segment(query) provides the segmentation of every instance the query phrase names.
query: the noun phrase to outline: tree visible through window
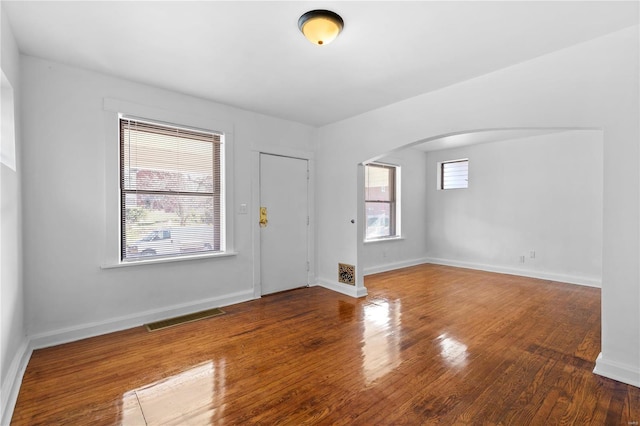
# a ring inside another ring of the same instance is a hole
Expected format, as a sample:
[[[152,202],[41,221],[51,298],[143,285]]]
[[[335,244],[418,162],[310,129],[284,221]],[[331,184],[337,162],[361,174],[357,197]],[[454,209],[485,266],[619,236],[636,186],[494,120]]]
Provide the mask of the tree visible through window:
[[[138,260],[144,257],[176,256],[195,253],[224,251],[224,233],[222,163],[223,135],[215,133],[188,129],[134,119],[120,118],[120,178],[121,200],[121,260]]]
[[[372,239],[396,236],[396,166],[375,163],[365,164],[365,212],[366,220],[365,239]]]

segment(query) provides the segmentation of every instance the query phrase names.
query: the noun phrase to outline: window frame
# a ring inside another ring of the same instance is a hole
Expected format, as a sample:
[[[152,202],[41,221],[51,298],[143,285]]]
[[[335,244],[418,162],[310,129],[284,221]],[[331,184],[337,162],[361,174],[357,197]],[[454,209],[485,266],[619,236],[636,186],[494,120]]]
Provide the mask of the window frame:
[[[397,239],[401,237],[400,219],[400,175],[401,168],[399,165],[379,162],[364,163],[364,182],[363,186],[364,198],[364,219],[363,230],[364,242],[383,241],[393,239]],[[389,185],[391,193],[390,200],[367,199],[367,169],[369,166],[392,170]],[[385,203],[389,204],[389,235],[369,237],[367,237],[367,231],[369,219],[367,208],[368,203]]]
[[[468,189],[469,185],[469,158],[461,158],[461,159],[442,161],[437,163],[437,190],[445,190]],[[466,163],[467,165],[465,181],[466,181],[466,186],[449,187],[445,187],[445,166],[448,164],[453,164],[456,163]]]
[[[104,269],[127,267],[140,267],[151,264],[192,261],[214,261],[218,258],[236,256],[234,227],[235,219],[233,212],[234,198],[234,122],[214,119],[209,116],[189,111],[155,107],[114,98],[103,98],[103,115],[105,132],[103,138],[105,155],[104,176],[105,211],[103,218],[104,239],[99,268]],[[182,127],[205,130],[223,134],[225,146],[221,173],[224,178],[224,195],[223,199],[224,225],[221,229],[225,231],[225,252],[215,252],[195,253],[191,255],[153,258],[132,262],[121,260],[121,233],[120,176],[119,120],[120,115],[173,125],[172,123],[180,123]]]

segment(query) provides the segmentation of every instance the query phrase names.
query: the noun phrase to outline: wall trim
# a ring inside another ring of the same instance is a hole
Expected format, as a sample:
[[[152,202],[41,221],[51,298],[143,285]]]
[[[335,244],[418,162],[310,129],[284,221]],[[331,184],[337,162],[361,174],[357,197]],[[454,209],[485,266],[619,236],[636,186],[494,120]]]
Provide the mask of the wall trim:
[[[33,352],[29,339],[25,337],[22,342],[15,355],[7,372],[6,378],[2,385],[1,391],[2,399],[0,408],[2,415],[0,419],[0,424],[5,425],[9,425],[11,421],[26,368]]]
[[[581,285],[591,287],[601,288],[601,278],[595,278],[538,271],[498,266],[485,264],[447,259],[427,257],[424,262],[441,265],[458,267],[512,275],[522,276],[539,279],[565,283]]]
[[[597,358],[595,367],[592,373],[640,388],[640,370],[637,366],[633,366],[605,359],[602,353],[600,353]]]
[[[114,318],[102,321],[88,323],[61,329],[30,335],[31,346],[34,350],[84,339],[136,327],[151,322],[213,308],[226,306],[247,301],[254,299],[253,288],[245,291],[233,293],[196,302],[185,303]]]
[[[356,298],[367,296],[368,292],[366,287],[358,287],[337,282],[321,278],[317,278],[317,283],[313,285],[315,285],[323,287],[336,292],[350,296]]]
[[[414,266],[426,263],[430,263],[427,258],[419,258],[415,259],[403,261],[384,264],[380,265],[376,265],[369,267],[363,269],[363,275],[365,276],[398,269]]]

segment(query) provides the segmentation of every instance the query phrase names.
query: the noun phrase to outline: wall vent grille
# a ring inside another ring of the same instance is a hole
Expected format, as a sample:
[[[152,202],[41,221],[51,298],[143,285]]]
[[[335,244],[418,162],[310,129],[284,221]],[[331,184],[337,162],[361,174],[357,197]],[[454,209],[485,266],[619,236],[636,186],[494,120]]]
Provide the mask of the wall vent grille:
[[[338,278],[339,282],[352,285],[355,285],[355,266],[347,264],[339,263],[338,266]]]

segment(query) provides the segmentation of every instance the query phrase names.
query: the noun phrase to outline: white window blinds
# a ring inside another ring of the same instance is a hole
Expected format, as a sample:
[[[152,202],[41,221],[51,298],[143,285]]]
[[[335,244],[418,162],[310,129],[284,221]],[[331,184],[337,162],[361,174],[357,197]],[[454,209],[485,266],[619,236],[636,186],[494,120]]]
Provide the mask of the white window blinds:
[[[223,183],[221,155],[223,144],[223,134],[194,130],[127,118],[120,118],[120,177],[121,199],[121,259],[129,261],[149,257],[177,256],[202,252],[215,252],[224,251]]]
[[[451,189],[468,188],[468,160],[461,160],[446,162],[441,163],[441,189]]]

